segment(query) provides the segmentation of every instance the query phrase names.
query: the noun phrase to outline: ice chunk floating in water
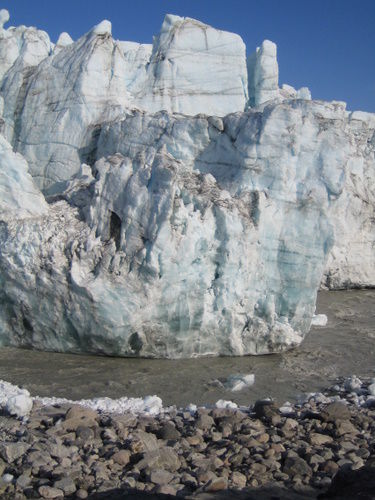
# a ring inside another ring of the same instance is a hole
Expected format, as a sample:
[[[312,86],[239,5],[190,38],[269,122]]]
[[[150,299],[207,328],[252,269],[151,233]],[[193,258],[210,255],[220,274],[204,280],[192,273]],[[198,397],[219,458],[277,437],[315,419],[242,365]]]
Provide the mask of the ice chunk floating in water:
[[[259,354],[278,352],[299,345],[310,328],[321,278],[327,287],[358,286],[375,283],[373,193],[375,118],[371,114],[346,112],[344,103],[313,101],[307,88],[279,87],[275,44],[266,40],[247,62],[241,37],[217,30],[192,19],[167,15],[153,46],[113,40],[110,21],[103,21],[75,42],[65,32],[54,46],[45,32],[24,26],[0,30],[1,119],[0,124],[0,282],[0,343],[56,351],[101,353],[111,355],[179,358],[201,356]],[[360,243],[353,245],[351,227],[359,227]]]

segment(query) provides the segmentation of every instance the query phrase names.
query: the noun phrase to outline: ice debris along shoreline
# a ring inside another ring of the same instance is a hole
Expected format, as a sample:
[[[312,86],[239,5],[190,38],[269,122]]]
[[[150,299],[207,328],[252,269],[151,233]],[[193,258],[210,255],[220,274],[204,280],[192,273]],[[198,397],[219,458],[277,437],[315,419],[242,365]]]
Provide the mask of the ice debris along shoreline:
[[[12,415],[19,417],[26,417],[30,412],[34,403],[44,406],[76,404],[93,410],[110,413],[124,413],[129,412],[135,414],[143,414],[156,415],[163,411],[162,400],[157,396],[149,396],[142,398],[132,398],[124,397],[116,399],[105,397],[89,399],[83,399],[78,401],[74,401],[64,398],[31,396],[27,389],[20,388],[8,382],[0,380],[0,408]]]
[[[66,398],[31,396],[28,390],[17,386],[0,379],[0,409],[16,417],[26,417],[31,412],[34,402],[39,406],[72,405],[78,405],[104,413],[115,413],[122,414],[126,413],[150,415],[162,414],[177,410],[176,406],[163,407],[161,398],[155,395],[151,396],[133,398],[123,397],[115,399],[106,397],[99,397],[90,399],[72,400]],[[375,378],[361,379],[354,375],[350,377],[337,379],[341,382],[326,389],[326,394],[330,392],[334,395],[329,397],[320,392],[308,393],[299,397],[297,404],[302,404],[310,399],[323,404],[340,400],[340,395],[350,393],[352,402],[359,406],[375,406]],[[237,392],[256,383],[254,374],[228,376],[223,386],[232,392]],[[222,409],[240,409],[244,411],[247,407],[237,405],[234,401],[220,399],[215,403],[214,407]],[[287,414],[293,406],[291,402],[286,402],[278,408],[282,414]],[[194,413],[197,409],[197,405],[191,403],[183,409]],[[267,399],[271,403],[273,399]]]
[[[374,379],[361,380],[353,375],[321,393],[309,394],[298,404],[286,403],[280,407],[268,398],[246,408],[229,407],[176,409],[171,407],[168,412],[153,414],[111,413],[99,411],[68,402],[44,407],[37,401],[27,419],[16,419],[3,414],[0,423],[0,494],[10,498],[23,494],[28,497],[59,498],[68,497],[85,498],[91,495],[105,495],[133,493],[160,493],[187,498],[197,498],[215,491],[240,490],[250,498],[271,498],[265,494],[267,488],[277,489],[278,498],[326,498],[357,498],[357,494],[374,492],[375,420]]]
[[[246,58],[245,46],[238,35],[220,31],[191,19],[167,15],[153,46],[113,40],[109,21],[104,21],[75,42],[65,33],[54,46],[45,32],[23,26],[0,29],[0,193],[4,193],[0,209],[0,344],[55,351],[142,357],[186,358],[204,356],[262,354],[283,351],[299,345],[311,327],[318,286],[334,289],[375,286],[375,225],[373,214],[375,195],[375,114],[347,111],[344,102],[311,100],[307,89],[297,92],[289,86],[279,87],[276,45],[265,40],[253,56]]]
[[[115,399],[107,397],[99,397],[90,399],[72,400],[66,398],[31,396],[28,390],[17,386],[5,381],[0,380],[0,410],[2,409],[11,415],[18,417],[26,417],[31,411],[34,402],[43,406],[75,404],[105,413],[126,413],[156,415],[160,413],[169,412],[168,407],[163,407],[161,398],[155,395],[151,396],[133,398],[123,397]],[[255,376],[251,374],[244,375],[239,374],[228,377],[225,386],[229,391],[237,392],[254,384],[255,380]],[[216,407],[225,408],[238,408],[237,404],[230,401],[220,400],[216,403]],[[190,411],[195,411],[197,407],[192,403],[186,408]]]

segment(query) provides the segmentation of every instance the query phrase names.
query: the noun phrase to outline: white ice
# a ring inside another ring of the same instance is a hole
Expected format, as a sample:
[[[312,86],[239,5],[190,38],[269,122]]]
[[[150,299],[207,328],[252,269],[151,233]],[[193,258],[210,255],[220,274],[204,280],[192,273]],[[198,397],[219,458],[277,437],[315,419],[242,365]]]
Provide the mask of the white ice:
[[[311,324],[313,326],[326,326],[328,321],[328,319],[326,315],[324,314],[319,314],[315,315],[314,313]]]

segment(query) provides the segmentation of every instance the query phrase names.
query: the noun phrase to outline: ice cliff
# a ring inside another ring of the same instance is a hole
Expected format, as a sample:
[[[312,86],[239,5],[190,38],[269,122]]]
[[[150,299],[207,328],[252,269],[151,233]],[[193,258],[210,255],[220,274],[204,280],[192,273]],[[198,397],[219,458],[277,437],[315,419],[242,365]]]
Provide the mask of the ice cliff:
[[[309,331],[319,285],[331,288],[375,286],[374,154],[375,144],[375,115],[346,111],[345,103],[313,101],[307,88],[279,87],[276,45],[266,40],[248,59],[240,36],[217,30],[191,19],[168,15],[152,45],[113,40],[110,23],[105,20],[75,42],[64,32],[54,45],[45,32],[23,26],[5,29],[7,11],[0,11],[0,285],[0,343],[52,350],[131,356],[170,357],[258,354],[278,351],[298,345]]]

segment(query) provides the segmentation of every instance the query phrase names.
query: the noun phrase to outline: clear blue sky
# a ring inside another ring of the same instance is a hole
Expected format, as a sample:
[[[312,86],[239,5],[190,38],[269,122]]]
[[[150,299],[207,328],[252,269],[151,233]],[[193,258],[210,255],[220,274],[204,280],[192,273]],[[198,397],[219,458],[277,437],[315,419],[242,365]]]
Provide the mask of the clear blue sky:
[[[7,26],[23,24],[40,28],[48,32],[54,43],[60,32],[67,31],[75,40],[104,18],[112,22],[114,38],[151,43],[153,34],[158,32],[165,14],[170,13],[196,18],[217,28],[240,34],[246,44],[248,53],[253,52],[263,39],[267,38],[277,43],[280,75],[280,83],[287,83],[296,87],[307,86],[311,89],[313,98],[346,101],[349,109],[375,112],[375,0],[134,0],[33,0],[3,0],[0,7],[9,9],[11,19]]]

